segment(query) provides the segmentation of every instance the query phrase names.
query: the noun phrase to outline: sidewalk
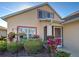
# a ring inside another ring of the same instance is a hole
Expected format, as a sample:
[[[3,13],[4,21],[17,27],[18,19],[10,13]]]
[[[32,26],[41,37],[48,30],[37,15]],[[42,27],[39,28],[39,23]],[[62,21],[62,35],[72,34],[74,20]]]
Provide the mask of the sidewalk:
[[[75,51],[69,50],[66,48],[62,48],[58,50],[61,50],[66,51],[70,53],[71,55],[71,57],[79,57],[79,51]]]

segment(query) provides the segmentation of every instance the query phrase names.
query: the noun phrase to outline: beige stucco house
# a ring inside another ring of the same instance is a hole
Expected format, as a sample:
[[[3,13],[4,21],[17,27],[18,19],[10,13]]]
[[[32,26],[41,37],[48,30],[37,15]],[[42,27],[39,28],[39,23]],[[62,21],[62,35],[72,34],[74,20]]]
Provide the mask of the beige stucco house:
[[[0,26],[0,37],[3,36],[3,37],[7,37],[7,28]]]
[[[61,18],[55,10],[47,3],[42,3],[44,4],[39,5],[26,9],[19,11],[15,13],[11,14],[1,17],[1,18],[7,22],[8,23],[7,34],[10,32],[21,33],[25,33],[26,35],[22,37],[24,37],[29,38],[33,36],[34,35],[39,35],[42,40],[46,40],[47,38],[47,36],[51,36],[52,35],[56,38],[60,38],[62,42],[62,44],[58,46],[62,46],[61,47],[63,46],[70,50],[75,51],[79,51],[79,45],[78,47],[79,43],[78,44],[79,40],[79,13],[74,13],[67,17],[62,20]],[[20,40],[20,37],[18,37],[18,40]]]
[[[7,15],[3,17],[0,17],[8,23],[7,34],[10,32],[21,33],[22,32],[26,34],[27,35],[23,37],[29,38],[33,36],[34,35],[39,35],[41,39],[42,37],[42,40],[46,40],[47,36],[48,36],[52,35],[56,37],[57,38],[58,36],[61,40],[62,42],[62,23],[61,25],[62,21],[61,18],[53,8],[47,3],[42,3],[44,4],[39,5],[26,9],[22,10],[12,14]],[[59,45],[62,46],[62,45],[63,44]],[[21,37],[17,37],[19,38]],[[19,40],[21,39],[17,39]]]

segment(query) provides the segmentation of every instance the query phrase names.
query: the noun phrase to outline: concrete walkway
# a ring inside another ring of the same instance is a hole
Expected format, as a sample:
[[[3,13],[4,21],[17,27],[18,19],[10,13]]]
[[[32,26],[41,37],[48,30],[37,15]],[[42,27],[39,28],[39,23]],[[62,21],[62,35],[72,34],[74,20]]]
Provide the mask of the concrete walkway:
[[[60,48],[62,49],[58,49],[61,50],[66,51],[70,53],[71,55],[71,57],[79,57],[79,51],[73,51],[66,48]]]

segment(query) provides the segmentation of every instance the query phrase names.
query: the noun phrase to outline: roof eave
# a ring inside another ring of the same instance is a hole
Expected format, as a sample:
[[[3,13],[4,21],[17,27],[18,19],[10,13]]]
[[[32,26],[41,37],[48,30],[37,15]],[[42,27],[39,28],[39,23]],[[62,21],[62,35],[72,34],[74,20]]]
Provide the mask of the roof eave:
[[[48,5],[56,14],[60,19],[62,19],[58,13],[48,4]]]
[[[78,18],[77,18],[71,20],[65,21],[61,24],[66,24],[79,20],[79,16]]]
[[[4,19],[8,18],[12,16],[15,16],[16,15],[24,12],[27,11],[37,8],[42,6],[47,5],[55,12],[60,19],[61,19],[61,18],[57,12],[46,2],[45,3],[32,7],[27,9],[21,10],[17,12],[9,14],[10,15],[2,16],[1,19],[6,20]]]

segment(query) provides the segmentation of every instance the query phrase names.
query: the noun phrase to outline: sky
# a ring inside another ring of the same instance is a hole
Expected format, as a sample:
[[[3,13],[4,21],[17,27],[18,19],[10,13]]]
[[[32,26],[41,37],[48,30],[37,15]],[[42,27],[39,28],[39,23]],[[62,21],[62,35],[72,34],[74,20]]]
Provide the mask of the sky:
[[[13,13],[27,8],[41,4],[41,2],[37,3],[39,2],[0,2],[0,17],[2,16],[6,16],[5,15]],[[79,10],[79,2],[49,2],[48,4],[62,17],[63,18],[69,15],[74,12]],[[7,27],[7,22],[6,22],[0,18],[0,22],[0,26]]]

